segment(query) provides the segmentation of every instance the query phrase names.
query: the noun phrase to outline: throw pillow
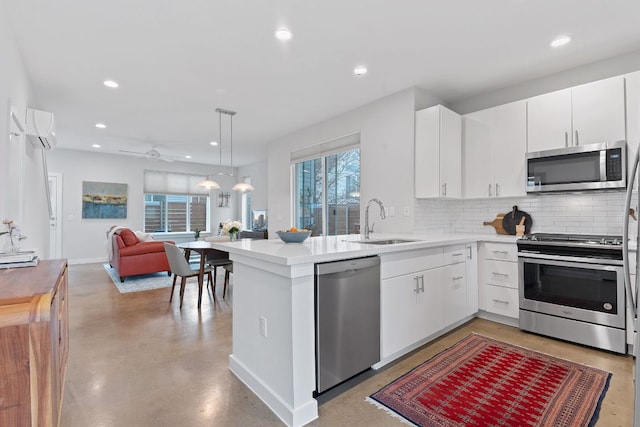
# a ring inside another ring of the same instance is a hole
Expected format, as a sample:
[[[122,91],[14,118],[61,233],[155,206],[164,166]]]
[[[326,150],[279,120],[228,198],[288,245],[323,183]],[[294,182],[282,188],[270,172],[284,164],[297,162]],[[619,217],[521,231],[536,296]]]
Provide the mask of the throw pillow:
[[[140,242],[153,241],[154,239],[153,235],[150,233],[145,233],[141,231],[135,231],[135,234],[137,238],[138,238]]]
[[[129,229],[121,229],[119,233],[119,234],[126,246],[131,246],[136,244],[140,242],[139,240],[133,231]]]

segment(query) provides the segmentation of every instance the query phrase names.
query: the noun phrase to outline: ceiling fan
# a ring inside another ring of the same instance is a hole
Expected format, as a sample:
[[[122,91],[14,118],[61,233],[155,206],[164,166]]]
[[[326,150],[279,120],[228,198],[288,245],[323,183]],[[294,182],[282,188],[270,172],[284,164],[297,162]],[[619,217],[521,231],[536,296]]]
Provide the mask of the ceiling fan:
[[[151,149],[145,152],[141,152],[125,150],[117,150],[122,153],[123,153],[137,157],[143,157],[156,160],[160,160],[168,162],[172,162],[179,157],[166,154],[162,154],[156,150],[155,145]]]

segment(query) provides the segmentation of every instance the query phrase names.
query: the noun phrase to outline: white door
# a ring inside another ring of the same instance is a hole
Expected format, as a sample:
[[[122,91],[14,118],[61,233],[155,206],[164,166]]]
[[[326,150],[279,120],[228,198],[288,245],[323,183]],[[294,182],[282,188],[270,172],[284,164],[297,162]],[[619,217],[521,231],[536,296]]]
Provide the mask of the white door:
[[[61,225],[60,223],[62,207],[62,174],[58,173],[50,173],[48,177],[52,214],[50,221],[49,255],[50,259],[62,258],[61,229]]]

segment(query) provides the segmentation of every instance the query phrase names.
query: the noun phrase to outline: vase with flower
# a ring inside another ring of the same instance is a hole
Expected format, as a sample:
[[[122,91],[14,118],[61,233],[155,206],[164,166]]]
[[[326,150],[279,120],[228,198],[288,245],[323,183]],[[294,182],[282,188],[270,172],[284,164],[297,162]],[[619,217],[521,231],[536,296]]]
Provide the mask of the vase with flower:
[[[229,236],[231,241],[236,241],[238,237],[238,234],[242,228],[242,223],[239,221],[233,221],[227,220],[223,225],[222,229],[222,233]]]
[[[6,219],[1,222],[6,226],[7,230],[0,232],[0,235],[7,235],[9,239],[11,252],[18,252],[20,249],[20,242],[26,238],[26,236],[21,235],[18,225],[14,221],[10,219]]]

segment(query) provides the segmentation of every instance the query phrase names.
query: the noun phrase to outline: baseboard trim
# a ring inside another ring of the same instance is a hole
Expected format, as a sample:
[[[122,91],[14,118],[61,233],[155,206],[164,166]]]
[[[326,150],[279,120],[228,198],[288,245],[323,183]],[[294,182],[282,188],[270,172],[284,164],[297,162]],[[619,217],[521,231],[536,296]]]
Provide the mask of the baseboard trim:
[[[232,353],[229,357],[229,368],[233,374],[237,377],[255,394],[288,426],[295,427],[301,427],[318,418],[318,408],[317,401],[312,398],[307,402],[295,408],[293,408],[257,377],[241,362],[235,358]]]

